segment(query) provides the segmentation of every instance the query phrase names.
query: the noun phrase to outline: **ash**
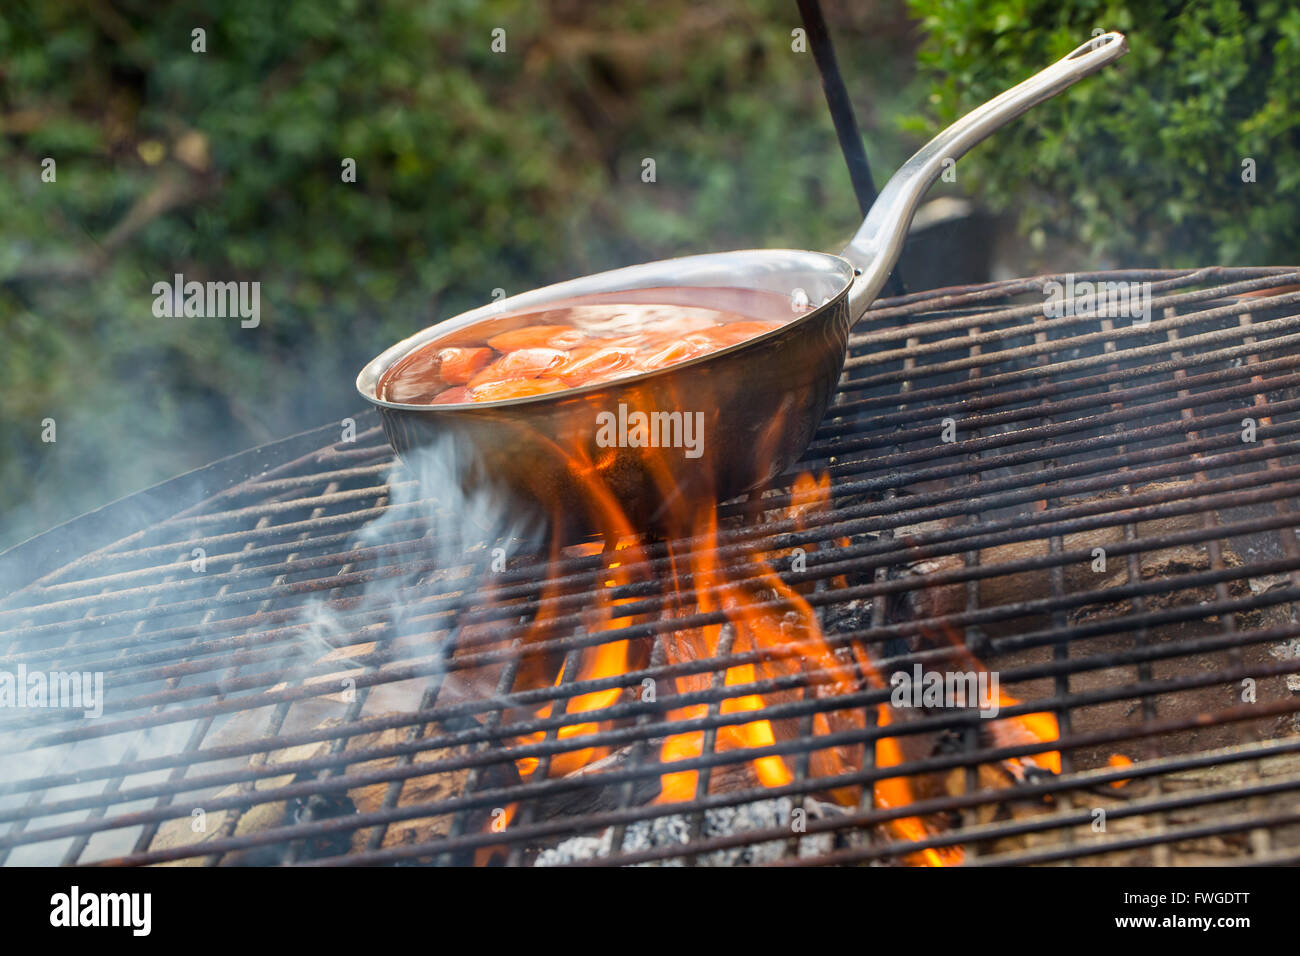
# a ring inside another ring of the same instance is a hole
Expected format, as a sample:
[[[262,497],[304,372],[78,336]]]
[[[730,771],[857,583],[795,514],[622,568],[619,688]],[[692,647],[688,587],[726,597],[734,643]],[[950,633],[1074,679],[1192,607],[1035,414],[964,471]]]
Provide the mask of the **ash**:
[[[793,800],[784,797],[757,801],[739,806],[713,808],[704,812],[700,839],[736,834],[748,830],[789,826],[794,808]],[[675,814],[636,822],[626,828],[620,853],[632,853],[646,850],[687,845],[691,839],[691,820],[688,814]],[[611,827],[596,837],[586,836],[574,837],[541,852],[535,862],[534,866],[552,866],[586,861],[611,855],[613,832]],[[755,845],[728,848],[700,854],[695,864],[701,866],[733,866],[775,861],[783,856],[786,840],[782,839]],[[798,849],[800,857],[824,854],[833,848],[834,836],[831,832],[801,836]],[[642,866],[685,866],[687,861],[679,857],[636,864]],[[809,806],[810,816],[818,815],[817,810]]]

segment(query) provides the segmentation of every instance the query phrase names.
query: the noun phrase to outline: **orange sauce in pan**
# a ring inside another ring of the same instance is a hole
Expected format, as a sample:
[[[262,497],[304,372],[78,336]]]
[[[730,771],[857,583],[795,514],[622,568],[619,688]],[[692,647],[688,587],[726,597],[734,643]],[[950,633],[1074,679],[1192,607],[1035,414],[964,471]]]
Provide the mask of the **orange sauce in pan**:
[[[662,369],[747,340],[781,326],[796,316],[787,299],[770,294],[721,289],[734,295],[720,297],[719,307],[673,304],[600,302],[551,306],[537,311],[490,319],[422,345],[398,360],[381,378],[377,393],[382,400],[410,404],[447,404],[480,403],[540,395]],[[777,305],[783,305],[784,317],[772,319]]]

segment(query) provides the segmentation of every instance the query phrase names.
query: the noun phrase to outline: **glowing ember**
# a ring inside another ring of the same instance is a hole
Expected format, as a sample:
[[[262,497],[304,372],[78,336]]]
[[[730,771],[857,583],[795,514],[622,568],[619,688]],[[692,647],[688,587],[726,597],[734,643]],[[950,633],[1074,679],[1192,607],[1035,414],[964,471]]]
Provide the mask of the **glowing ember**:
[[[1113,768],[1126,768],[1133,766],[1133,761],[1128,757],[1122,754],[1112,754],[1108,760],[1109,766]],[[1118,779],[1110,782],[1110,786],[1115,789],[1119,789],[1124,787],[1131,781],[1128,779]]]
[[[874,790],[876,806],[887,809],[906,806],[914,802],[911,785],[905,777],[877,780]],[[905,862],[914,865],[937,866],[953,865],[962,862],[963,853],[959,847],[929,848],[905,858]],[[902,817],[891,821],[887,826],[898,839],[916,842],[932,835],[919,817]],[[903,764],[903,753],[895,737],[878,739],[876,746],[876,766],[889,767]],[[891,720],[888,707],[883,704],[878,707],[878,726],[888,726]]]

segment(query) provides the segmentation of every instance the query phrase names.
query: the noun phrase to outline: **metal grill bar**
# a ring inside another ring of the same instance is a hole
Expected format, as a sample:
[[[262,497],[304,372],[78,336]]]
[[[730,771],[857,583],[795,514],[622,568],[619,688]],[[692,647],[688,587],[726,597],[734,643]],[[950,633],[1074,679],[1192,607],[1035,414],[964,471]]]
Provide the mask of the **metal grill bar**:
[[[1300,379],[1293,377],[1251,382],[1237,388],[1208,393],[1205,400],[1210,401],[1247,394],[1253,395],[1256,390],[1289,387]],[[331,554],[318,558],[289,563],[286,569],[293,571],[330,567],[343,560],[344,554]],[[414,549],[415,544],[408,542],[403,545],[383,546],[355,551],[359,560],[406,552]],[[1264,416],[1277,415],[1292,411],[1297,407],[1295,402],[1257,404],[1252,407],[1255,411]],[[77,608],[95,600],[104,600],[104,596],[100,594],[66,599],[47,607],[61,611]],[[1139,433],[1122,433],[1119,438],[1150,438],[1177,432],[1177,422],[1162,427],[1146,429]],[[164,583],[150,588],[119,591],[116,596],[125,601],[135,597],[142,597],[154,593],[165,593],[169,586]],[[1027,429],[1013,434],[1017,440],[1027,441],[1053,437],[1058,434],[1069,433],[1062,429],[1049,432]],[[1227,423],[1240,412],[1234,410],[1211,417],[1203,417],[1202,421],[1208,425]],[[0,620],[5,616],[29,615],[41,611],[41,605],[23,609],[13,609],[7,612],[0,611]],[[396,569],[385,568],[382,573],[395,574],[411,570],[429,569],[433,566],[427,562],[423,565],[415,564]],[[906,463],[926,460],[930,457],[935,457],[935,453],[927,451],[910,457]],[[257,569],[253,568],[242,574],[221,578],[225,581],[243,577],[255,579]],[[137,573],[146,574],[150,571],[178,568],[189,562],[176,562],[156,569],[147,569]],[[841,521],[854,516],[855,510],[840,511],[830,517]],[[1151,407],[1150,411],[1158,411],[1179,406],[1176,400]],[[1097,416],[1097,424],[1108,424],[1124,419],[1108,416]],[[999,459],[997,464],[1022,463],[1024,458]],[[962,448],[982,449],[990,446],[963,443]],[[1296,428],[1293,422],[1288,426],[1282,426],[1280,433],[1288,433]],[[1076,451],[1085,446],[1067,445],[1063,448],[1068,451]],[[820,525],[828,524],[828,517],[822,516],[814,522]],[[32,628],[26,628],[19,632],[23,636],[31,636]],[[970,423],[971,427],[977,427],[985,423],[972,419]],[[854,484],[846,486],[856,491],[863,487]],[[812,537],[804,537],[801,542],[820,540]],[[187,586],[204,583],[190,581]],[[34,593],[42,594],[46,589],[39,589]],[[1132,418],[1135,413],[1127,413],[1125,417]],[[183,604],[181,611],[190,606]],[[73,623],[82,623],[82,619],[78,619]],[[368,579],[358,578],[362,583]],[[95,583],[99,583],[100,579],[94,579]]]
[[[355,445],[293,451],[281,462],[157,523],[132,528],[0,600],[0,667],[102,670],[117,697],[101,721],[57,710],[0,713],[0,752],[26,755],[27,775],[0,782],[0,849],[7,861],[240,862],[260,848],[289,863],[468,862],[478,853],[519,865],[579,834],[608,841],[571,862],[618,864],[735,859],[776,864],[896,862],[928,849],[962,847],[977,865],[1124,859],[1176,862],[1212,837],[1259,861],[1286,859],[1300,839],[1288,801],[1300,787],[1295,716],[1300,565],[1292,499],[1300,498],[1300,304],[1297,269],[1218,269],[1080,274],[1097,283],[1152,281],[1152,321],[1138,323],[1098,311],[1044,315],[1045,277],[913,295],[877,304],[855,337],[838,398],[802,466],[830,475],[829,507],[785,515],[797,498],[787,477],[751,500],[721,506],[719,534],[613,552],[578,548],[556,560],[522,551],[487,583],[487,546],[449,563],[439,526],[448,512],[393,465],[377,427],[362,428]],[[779,619],[792,599],[764,593],[764,557],[817,616],[830,653],[869,654],[877,671],[962,667],[974,650],[1019,697],[994,723],[1055,713],[1060,737],[1008,743],[969,709],[931,711],[877,723],[891,690],[854,664],[857,686],[810,660],[801,641],[733,648],[725,611],[669,613],[668,580],[715,604],[733,586],[756,588],[751,612]],[[1154,833],[1080,838],[1102,786],[1112,820],[1158,826]],[[612,676],[580,677],[587,654],[623,641],[640,660]],[[669,662],[668,643],[707,627],[724,628],[720,647],[701,659]],[[693,800],[649,803],[664,771],[697,773]],[[996,777],[1017,759],[1059,752],[1060,776]],[[768,746],[723,746],[723,733],[762,721],[782,729]],[[899,777],[922,789],[905,806],[874,806],[873,787]],[[698,732],[699,755],[661,765],[661,739]],[[207,839],[177,838],[193,806],[222,816]],[[599,590],[628,623],[592,630],[586,608]],[[781,755],[791,781],[761,788],[747,767]],[[728,572],[730,584],[701,587],[690,561],[704,555]],[[1118,770],[1096,766],[1107,746],[1138,745],[1141,758]],[[770,821],[774,799],[814,817],[801,832]],[[856,751],[861,762],[842,773],[818,772],[816,754]],[[1099,541],[1119,577],[1080,578]],[[654,826],[680,820],[687,841],[644,845]],[[606,755],[579,773],[547,774],[583,751]],[[759,814],[745,828],[718,833],[720,811]],[[881,765],[872,752],[887,740],[909,749],[899,763]],[[1234,682],[1249,679],[1264,689],[1256,702],[1237,701]],[[855,805],[828,810],[827,794],[857,787]],[[382,518],[385,536],[359,545],[357,531]],[[889,829],[908,818],[925,820],[923,837]],[[867,715],[863,725],[818,724],[846,712]],[[189,554],[205,549],[210,572],[191,574]],[[1174,774],[1202,774],[1191,789],[1169,789]],[[601,707],[578,703],[601,691],[619,695]],[[615,552],[626,582],[605,584]],[[646,680],[663,692],[645,701],[632,692]],[[338,677],[348,675],[354,696],[338,700]],[[1032,593],[1015,594],[1008,582],[1033,580]],[[1254,441],[1242,441],[1242,418],[1255,422]],[[945,417],[961,439],[944,442]],[[798,547],[807,567],[784,561]]]
[[[691,806],[705,809],[739,805],[760,795],[806,793],[828,785],[867,783],[898,772],[891,769],[843,775],[823,781],[806,781],[766,791],[743,791],[721,797],[712,796],[695,801]],[[427,808],[408,808],[387,813],[324,821],[321,828],[333,832],[415,817],[427,812]],[[592,815],[586,822],[604,826],[618,821],[627,822],[674,813],[673,807],[653,806],[637,808],[629,813]],[[438,850],[472,849],[491,845],[502,840],[501,834],[479,833],[438,842]],[[367,859],[351,858],[334,862],[360,863],[413,858],[427,855],[432,847],[410,846],[390,850]],[[913,814],[935,812],[949,805],[935,802],[882,811],[866,820],[873,824]],[[269,844],[313,834],[312,828],[304,824],[266,832],[248,840],[254,844]],[[105,862],[114,864],[166,862],[186,857],[188,851],[165,851]],[[521,830],[515,836],[548,836],[572,830],[572,820]],[[571,790],[578,784],[567,780],[550,780],[543,784],[528,785],[528,792]],[[1021,748],[1006,748],[979,753],[979,759],[987,761],[1023,755],[1032,751]],[[662,768],[642,768],[636,771],[610,771],[611,783],[662,772]],[[483,793],[472,799],[475,805],[488,806],[508,796],[524,796],[526,787],[512,793]],[[1137,734],[1111,733],[1088,735],[1088,743],[1117,743],[1136,738]],[[697,758],[692,764],[716,766],[752,755],[737,750],[722,759]],[[1195,725],[1195,721],[1161,723],[1146,733],[1172,732]],[[964,765],[959,758],[935,759],[925,762],[924,769],[931,770]],[[238,841],[215,842],[209,849],[236,850],[243,845]],[[1224,721],[1251,719],[1259,715],[1253,711],[1249,714],[1224,714]],[[311,784],[282,788],[281,792],[312,793]],[[950,845],[960,838],[953,836],[923,842],[935,845]],[[981,794],[984,803],[1006,798],[1005,792]],[[1125,779],[1133,776],[1129,767],[1107,779]],[[1269,711],[1295,712],[1295,706],[1265,708]],[[885,856],[897,855],[899,848],[894,845]],[[793,744],[778,749],[789,753]]]
[[[1198,463],[1178,462],[1140,472],[1143,478],[1173,475],[1196,469],[1222,467],[1266,457],[1271,461],[1276,449],[1262,447],[1258,449],[1247,449],[1222,459],[1212,459]],[[835,534],[816,536],[798,534],[765,540],[764,546],[775,548],[796,546],[823,542]],[[838,534],[878,530],[884,523],[880,520],[862,522],[853,520],[854,511],[849,510],[842,522],[831,529]],[[910,521],[923,521],[962,513],[966,504],[962,503],[946,510],[915,511],[897,515],[895,520]],[[381,575],[392,577],[423,570],[432,570],[435,566],[430,562],[384,568]],[[323,590],[328,584],[365,583],[381,576],[377,574],[373,577],[355,577],[340,581],[336,578],[319,579],[310,590]],[[844,569],[840,566],[821,565],[802,578],[792,574],[793,580],[814,580],[820,577],[828,577]],[[1235,488],[1266,479],[1247,475],[1219,484],[1205,482],[1206,487],[1228,487],[1235,481]],[[645,593],[648,585],[634,585],[620,587],[613,594],[619,598],[639,596]],[[1080,483],[1065,486],[1061,489],[1064,494],[1104,486],[1104,478],[1102,482]],[[1026,498],[1014,495],[993,499],[991,503],[1001,506]],[[942,552],[927,552],[915,543],[908,547],[913,556],[928,556]],[[1287,477],[1295,474],[1294,469],[1282,469],[1276,465],[1272,473],[1274,477]],[[119,619],[112,616],[100,616],[81,620],[90,620],[100,625]],[[983,545],[994,545],[1013,538],[987,538],[979,543]],[[239,603],[247,603],[264,594],[260,590],[242,598]],[[42,632],[36,628],[26,628],[18,633],[22,636],[31,636]],[[846,549],[845,553],[855,557],[863,556],[871,551]],[[1275,491],[1279,495],[1293,493],[1293,489],[1287,486]],[[438,610],[436,599],[425,599],[431,610]],[[1181,506],[1175,504],[1166,508],[1164,513],[1176,513]],[[1156,450],[1150,457],[1161,457],[1167,454],[1167,450]],[[182,604],[183,609],[194,609],[195,603]],[[514,590],[505,596],[512,598],[520,593]],[[156,605],[148,613],[162,613]],[[1035,490],[1031,487],[1028,500],[1033,500]],[[1145,459],[1129,457],[1124,463]],[[1047,517],[1064,517],[1060,512]],[[1265,438],[1272,438],[1272,432],[1265,432]],[[30,652],[25,657],[30,660],[34,655]],[[736,553],[734,549],[724,554],[730,555]],[[56,626],[47,626],[46,630],[54,630]],[[570,597],[566,603],[574,603]],[[1205,443],[1198,447],[1208,447]],[[655,568],[662,568],[662,563]]]
[[[1198,653],[1292,638],[1300,634],[1300,628],[1288,628],[1203,639],[1175,649],[1146,646],[1125,652],[1079,658],[1067,665],[1059,662],[1007,671],[1008,680],[1026,680],[1068,672],[1078,673],[1146,661],[1158,661],[1193,652]],[[717,702],[739,693],[770,693],[816,681],[827,683],[832,677],[823,671],[799,677],[781,678],[687,694],[674,699],[674,706]],[[515,736],[551,731],[569,722],[561,716],[514,723],[506,726],[447,734],[436,743],[442,749],[468,743],[494,742]],[[754,715],[711,716],[694,722],[643,727],[635,735],[624,729],[584,736],[584,745],[620,744],[629,740],[648,740],[672,726],[708,729],[751,721]],[[246,745],[118,764],[117,771],[144,773],[180,764],[219,760],[259,752],[254,746]],[[204,783],[217,785],[283,774],[286,770],[305,771],[342,766],[358,759],[355,754],[349,759],[337,757],[282,764],[277,771],[259,770],[216,776]],[[286,746],[331,739],[344,730],[355,736],[386,726],[405,726],[409,722],[368,720],[340,726],[333,735],[320,730],[314,734],[286,735],[277,743]],[[552,755],[567,749],[556,743],[492,754],[453,767],[483,765],[511,760],[521,755]],[[590,712],[591,719],[654,716],[657,708],[634,704],[622,704]],[[44,786],[57,787],[112,774],[114,768],[101,768],[98,774],[82,773],[45,776],[38,782]],[[837,698],[837,705],[871,705],[889,698],[885,690],[870,690]],[[366,749],[365,760],[425,751],[428,744]],[[776,717],[814,712],[817,708],[806,703],[774,705],[758,714]],[[631,678],[666,677],[704,670],[701,666],[671,668],[661,667],[631,673]],[[487,709],[470,705],[451,711],[425,708],[418,712],[430,720],[451,715],[464,716]],[[882,663],[899,665],[919,659],[936,664],[953,653],[940,650]],[[588,693],[618,685],[615,679],[573,683],[571,692]],[[1029,713],[1060,700],[1082,704],[1086,700],[1066,695],[1055,700],[1038,701],[1007,712]],[[20,780],[6,783],[0,792],[9,793],[33,789],[38,780]],[[1017,638],[1019,645],[1048,644],[1048,634]],[[93,798],[59,805],[62,811],[94,806]],[[753,662],[770,655],[757,652],[729,658],[739,663]],[[533,691],[522,699],[537,705],[551,699],[551,695]],[[1292,673],[1288,661],[1269,665],[1275,673]],[[890,732],[901,735],[923,732],[922,724]],[[1163,620],[1191,619],[1189,612],[1170,612]],[[1170,684],[1153,682],[1140,690],[1170,690]],[[173,791],[156,787],[136,794],[142,797]],[[20,812],[0,812],[0,821],[20,818]],[[1202,678],[1189,688],[1215,682],[1213,678]],[[1122,699],[1133,694],[1122,692],[1108,699]],[[798,649],[790,646],[785,652],[792,657]],[[1092,632],[1080,636],[1098,636]]]

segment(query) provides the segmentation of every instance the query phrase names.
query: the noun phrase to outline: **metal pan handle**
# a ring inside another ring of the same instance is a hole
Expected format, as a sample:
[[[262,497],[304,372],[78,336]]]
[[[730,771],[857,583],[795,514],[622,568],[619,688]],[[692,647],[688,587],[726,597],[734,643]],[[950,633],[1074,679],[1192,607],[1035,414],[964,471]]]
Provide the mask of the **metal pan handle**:
[[[1128,52],[1125,36],[1114,31],[1096,36],[1054,64],[980,106],[938,134],[897,171],[882,190],[854,237],[841,253],[859,272],[849,296],[851,314],[855,323],[878,294],[901,253],[903,243],[921,199],[950,161],[954,162],[982,140],[1034,106],[1050,98]]]

